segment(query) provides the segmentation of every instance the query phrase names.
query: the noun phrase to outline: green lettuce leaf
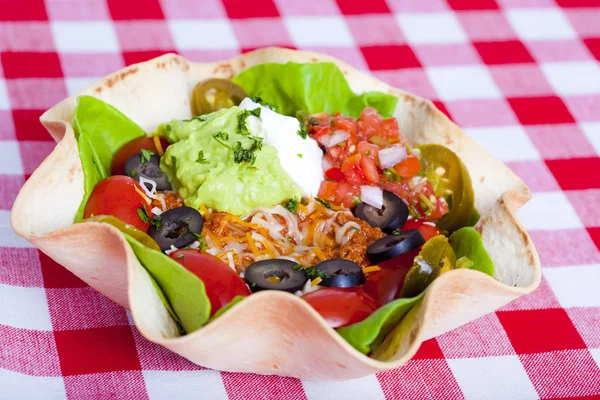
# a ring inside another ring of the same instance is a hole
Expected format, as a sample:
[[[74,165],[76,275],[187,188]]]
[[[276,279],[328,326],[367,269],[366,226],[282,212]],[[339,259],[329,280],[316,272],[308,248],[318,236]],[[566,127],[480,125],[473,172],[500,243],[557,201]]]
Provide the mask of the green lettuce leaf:
[[[473,264],[470,268],[492,276],[494,276],[494,264],[483,244],[481,236],[478,231],[470,227],[463,227],[453,233],[450,237],[449,242],[455,252],[457,259],[464,257],[468,258]]]
[[[174,319],[180,323],[186,333],[190,333],[200,328],[207,323],[210,315],[211,305],[206,293],[204,283],[195,275],[178,263],[161,252],[148,248],[127,234],[124,235],[142,265],[156,282],[158,286],[157,291],[162,300],[167,300],[166,306],[169,311],[175,313]]]
[[[402,319],[419,300],[424,296],[424,292],[417,296],[412,298],[401,298],[393,301],[381,307],[363,321],[344,327],[337,329],[337,332],[349,343],[359,351],[365,354],[375,351],[389,333],[399,324]]]
[[[326,112],[330,113],[339,112],[345,115],[357,117],[366,106],[375,107],[383,117],[391,117],[395,110],[398,99],[394,96],[380,92],[367,92],[357,96],[352,92],[343,74],[337,66],[331,62],[303,64],[289,62],[285,64],[271,63],[259,64],[248,69],[233,78],[233,81],[242,87],[248,96],[259,97],[265,102],[274,104],[277,112],[294,117],[298,111],[306,110],[310,113]]]
[[[130,141],[145,135],[144,130],[115,108],[100,100],[90,96],[78,96],[74,112],[72,125],[77,139],[79,152],[84,174],[84,186],[85,192],[83,200],[76,215],[75,222],[82,220],[85,205],[93,189],[98,182],[110,176],[112,159],[117,150]]]

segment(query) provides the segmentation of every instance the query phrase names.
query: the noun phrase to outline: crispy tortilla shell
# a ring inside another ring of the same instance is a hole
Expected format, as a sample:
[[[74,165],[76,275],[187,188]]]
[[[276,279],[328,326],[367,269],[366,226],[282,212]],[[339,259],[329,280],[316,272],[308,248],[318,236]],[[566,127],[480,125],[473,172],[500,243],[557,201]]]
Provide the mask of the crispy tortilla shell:
[[[511,170],[476,144],[429,101],[389,86],[335,59],[321,54],[277,48],[265,48],[218,63],[192,63],[179,56],[170,54],[123,69],[108,76],[79,93],[95,96],[116,107],[148,132],[169,119],[190,117],[190,94],[196,83],[213,77],[230,78],[244,69],[264,62],[335,62],[343,71],[353,91],[379,90],[399,96],[396,114],[401,130],[414,144],[437,143],[449,147],[459,155],[471,173],[477,208],[482,216],[475,228],[481,233],[484,244],[495,264],[495,279],[477,271],[462,269],[451,271],[437,278],[428,289],[424,299],[411,310],[374,356],[380,359],[370,358],[358,352],[343,339],[305,302],[296,296],[283,292],[267,291],[254,294],[203,328],[185,336],[179,336],[177,328],[153,287],[148,275],[119,231],[110,225],[94,222],[72,224],[83,195],[83,175],[73,131],[70,125],[77,95],[69,97],[43,114],[40,120],[58,144],[22,188],[12,209],[11,224],[17,233],[93,287],[117,303],[130,309],[138,329],[150,341],[160,344],[200,365],[218,370],[278,375],[317,380],[342,380],[356,378],[404,364],[413,356],[422,342],[474,320],[535,289],[541,280],[540,260],[530,238],[513,214],[531,197],[528,188]]]

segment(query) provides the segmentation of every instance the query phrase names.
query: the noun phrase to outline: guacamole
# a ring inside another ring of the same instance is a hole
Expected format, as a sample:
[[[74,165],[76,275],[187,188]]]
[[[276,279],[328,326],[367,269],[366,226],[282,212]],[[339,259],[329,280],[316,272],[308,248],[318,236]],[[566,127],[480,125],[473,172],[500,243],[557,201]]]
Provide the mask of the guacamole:
[[[165,137],[172,143],[161,158],[161,169],[165,172],[175,188],[188,206],[198,208],[201,204],[209,208],[238,215],[247,214],[257,207],[264,206],[272,206],[291,198],[300,196],[300,190],[282,167],[275,147],[260,142],[262,140],[238,128],[238,115],[243,111],[236,106],[187,121],[174,120],[158,127],[158,134]]]

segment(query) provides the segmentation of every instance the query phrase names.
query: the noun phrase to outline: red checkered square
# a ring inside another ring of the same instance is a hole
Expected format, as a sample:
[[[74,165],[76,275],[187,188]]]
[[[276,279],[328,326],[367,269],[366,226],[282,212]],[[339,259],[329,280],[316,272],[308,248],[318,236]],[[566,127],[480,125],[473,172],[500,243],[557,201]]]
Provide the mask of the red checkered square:
[[[61,369],[63,376],[77,375],[141,369],[136,351],[132,333],[129,326],[113,326],[100,328],[58,331],[54,332],[57,347],[60,359]]]
[[[21,0],[5,0],[0,2],[0,21],[43,21],[47,20],[46,8],[43,0],[28,0],[25,5]]]
[[[600,0],[556,0],[556,2],[559,6],[567,8],[576,7],[582,8],[593,7],[600,7]]]
[[[539,159],[535,161],[507,162],[507,164],[511,170],[517,174],[525,183],[530,189],[533,192],[555,191],[560,190],[557,182],[545,163]]]
[[[520,355],[520,359],[534,386],[540,397],[545,399],[567,397],[572,398],[576,396],[591,396],[600,394],[600,369],[587,349],[554,352],[550,353]],[[548,332],[543,333],[547,336],[552,335]]]
[[[48,52],[54,50],[54,44],[49,24],[45,22],[13,22],[11,23],[0,23],[0,51],[29,52]]]
[[[252,374],[246,374],[226,372],[221,372],[222,380],[229,400],[246,400],[249,396],[267,400],[290,399],[307,399],[303,389],[301,381],[297,379],[275,376],[268,376]],[[241,386],[240,382],[245,382]]]
[[[577,307],[567,309],[566,311],[584,341],[589,348],[600,348],[600,331],[598,328],[600,325],[600,307]]]
[[[162,20],[164,17],[159,0],[130,0],[126,1],[116,0],[107,0],[108,7],[111,15],[114,20],[134,20],[155,19]]]
[[[21,78],[17,79],[9,79],[6,83],[8,93],[13,110],[20,109],[29,109],[44,110],[51,107],[68,96],[65,84],[63,78]]]
[[[492,313],[485,316],[438,337],[437,340],[443,352],[443,355],[448,358],[465,358],[508,355],[513,355],[515,352],[508,337],[505,332],[496,315]]]
[[[87,284],[81,280],[65,268],[40,251],[38,251],[44,283],[44,287],[49,288],[82,288],[87,287]]]
[[[432,86],[423,69],[400,69],[402,70],[390,71],[374,71],[373,74],[376,78],[381,80],[393,86],[425,98],[437,98],[437,94]]]
[[[410,47],[406,45],[390,45],[386,46],[376,46],[362,47],[360,48],[370,70],[392,70],[404,68],[417,68],[421,66],[419,61]]]
[[[231,24],[239,43],[242,48],[261,47],[277,44],[279,46],[292,46],[293,42],[282,20],[278,18],[256,18],[254,19],[244,19],[231,21]]]
[[[132,326],[133,334],[140,363],[143,370],[157,370],[180,371],[202,370],[206,368],[197,365],[163,347],[153,343],[144,338],[135,327]]]
[[[589,189],[587,190],[571,190],[565,193],[567,197],[573,206],[579,217],[586,227],[600,227],[600,214],[598,211],[598,204],[600,204],[600,189]]]
[[[596,246],[585,229],[564,229],[566,230],[546,231],[529,231],[540,257],[541,262],[544,267],[600,263],[600,253],[597,251]],[[569,252],[564,250],[569,248]]]
[[[0,54],[0,60],[2,64],[4,72],[4,76],[8,79],[13,78],[48,77],[63,77],[60,62],[57,53],[43,53],[21,52],[8,52]]]
[[[560,350],[581,349],[585,349],[585,344],[566,313],[564,309],[554,309],[510,311],[499,311],[496,313],[510,340],[517,354],[527,354],[556,351]],[[527,331],[527,335],[522,333]]]
[[[117,372],[109,372],[98,374],[92,374],[68,376],[64,377],[65,388],[68,399],[97,399],[101,398],[116,399],[138,399],[143,400],[148,398],[143,375],[141,371],[121,371]]]
[[[38,250],[33,248],[3,248],[0,252],[0,264],[3,268],[0,268],[0,284],[27,287],[43,287],[43,282],[40,261],[38,257]],[[0,175],[0,185],[3,185],[2,181],[6,180],[3,175]]]
[[[389,14],[377,14],[375,15],[368,15],[350,16],[346,17],[346,22],[352,34],[357,45],[362,46],[389,45],[404,44],[405,40],[393,16]]]
[[[276,17],[280,15],[273,0],[258,0],[250,2],[243,0],[223,0],[223,4],[229,18],[236,19],[250,18],[271,17]]]
[[[557,160],[547,160],[546,163],[554,175],[563,190],[575,190],[596,188],[600,188],[600,174],[582,174],[581,171],[596,171],[600,170],[600,158],[596,157],[573,159]]]
[[[106,2],[106,0],[87,0],[83,1],[73,0],[46,0],[46,6],[49,17],[52,21],[75,21],[98,20],[105,20],[110,18],[110,16]]]
[[[0,187],[3,189],[0,192],[0,209],[7,210],[11,210],[15,199],[18,192],[24,181],[23,177],[18,175],[0,175]],[[0,250],[0,260],[2,254]],[[1,276],[1,270],[0,273]]]
[[[178,53],[174,50],[167,51],[163,50],[147,50],[145,51],[133,51],[123,52],[123,60],[125,61],[125,65],[129,66],[130,65],[143,62],[157,57],[163,55],[167,53]]]
[[[600,26],[597,22],[600,18],[600,9],[570,9],[564,11],[570,23],[582,38],[587,38],[600,37]]]
[[[0,110],[0,140],[13,140],[16,138],[14,125],[13,123],[12,114],[10,111]]]
[[[122,51],[164,50],[174,49],[175,45],[172,39],[167,23],[164,21],[128,21],[124,22],[115,22],[115,28]]]
[[[538,65],[534,64],[515,64],[511,65],[505,65],[491,66],[489,69],[492,76],[497,85],[506,97],[517,97],[548,96],[554,93],[550,84]]]
[[[473,43],[473,44],[484,62],[489,65],[523,63],[533,63],[534,61],[532,57],[522,42],[516,40],[511,41],[477,42]]]
[[[443,102],[438,100],[434,100],[433,103],[436,107],[437,108],[441,111],[449,118],[452,120],[452,117],[447,108]]]
[[[549,285],[546,279],[542,275],[542,279],[538,288],[531,293],[520,297],[499,309],[499,311],[530,310],[546,309],[553,308],[560,308],[560,304],[558,300]]]
[[[443,359],[444,355],[436,338],[434,338],[425,341],[422,343],[417,352],[413,357],[412,360],[437,359]]]
[[[53,141],[52,137],[48,134],[47,130],[43,127],[39,121],[39,118],[43,112],[39,110],[13,110],[12,114],[15,128],[16,136],[19,141]]]
[[[383,372],[377,373],[377,377],[385,394],[387,399],[412,399],[427,398],[439,400],[463,398],[463,394],[450,369],[446,360],[440,360],[425,359],[421,360],[412,360],[402,367]]]
[[[60,57],[64,74],[67,77],[102,77],[122,68],[125,66],[123,59],[120,54],[103,53],[93,54],[71,53],[62,53]]]
[[[446,101],[445,103],[452,116],[454,121],[460,126],[466,128],[472,127],[495,126],[513,125],[518,122],[512,110],[504,99],[481,99],[479,100],[462,100]]]
[[[499,8],[495,0],[446,0],[452,9],[459,11],[470,10],[494,10]]]
[[[337,3],[341,12],[346,15],[374,14],[381,13],[389,13],[390,11],[385,1],[386,0],[371,0],[367,1],[361,0],[337,0]]]
[[[456,44],[436,44],[426,45],[424,44],[411,46],[424,66],[440,66],[463,65],[477,65],[481,63],[481,61],[476,51],[470,43],[460,43]]]
[[[600,38],[589,38],[583,40],[585,44],[589,50],[593,55],[595,59],[600,61]]]
[[[14,328],[9,326],[0,325],[0,368],[36,376],[60,376],[61,372],[60,367],[60,363],[54,338],[53,332]]]
[[[128,325],[125,309],[110,300],[106,297],[90,287],[82,288],[48,288],[46,290],[52,324],[54,330],[72,330],[124,325]]]
[[[525,127],[530,139],[536,146],[541,155],[546,159],[551,159],[585,157],[592,157],[596,155],[594,148],[578,126],[574,124],[558,124],[554,125],[535,125]]]
[[[524,125],[548,124],[565,123],[570,123],[574,122],[573,117],[561,99],[555,96],[549,96],[545,97],[515,98],[509,98],[508,101],[513,109],[519,120]]]
[[[570,96],[564,97],[564,100],[572,114],[578,122],[600,121],[600,117],[597,110],[600,109],[600,95],[585,95],[583,96]]]
[[[457,13],[457,17],[471,40],[476,41],[489,41],[512,40],[517,38],[516,34],[503,13],[499,11],[478,11],[474,12],[465,12]]]
[[[600,251],[600,228],[587,228],[587,230],[591,239],[592,239],[598,251]]]

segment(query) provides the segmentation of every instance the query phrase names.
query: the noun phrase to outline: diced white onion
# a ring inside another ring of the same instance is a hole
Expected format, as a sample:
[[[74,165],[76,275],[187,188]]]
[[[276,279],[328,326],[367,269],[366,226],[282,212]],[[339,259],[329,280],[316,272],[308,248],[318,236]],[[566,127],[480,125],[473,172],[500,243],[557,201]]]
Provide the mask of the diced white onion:
[[[347,132],[342,130],[337,130],[333,132],[333,133],[328,139],[328,143],[324,144],[327,148],[332,147],[343,142],[348,139],[351,135]]]
[[[142,176],[140,176],[139,181],[142,188],[146,194],[147,195],[151,198],[156,198],[156,194],[157,184],[156,182],[150,179],[148,179]],[[146,183],[150,184],[150,190],[146,185]]]
[[[165,251],[166,256],[167,255],[169,255],[173,252],[179,250],[179,249],[172,245],[171,244],[171,248],[170,249]]]
[[[188,246],[192,249],[198,249],[200,247],[200,243],[199,241],[195,241],[190,245]]]
[[[361,186],[361,201],[370,205],[376,208],[381,209],[383,205],[383,192],[381,188],[374,186]]]
[[[389,168],[405,160],[407,156],[406,149],[404,146],[398,145],[383,149],[378,152],[380,163],[382,168]]]
[[[157,207],[153,207],[151,210],[151,212],[155,215],[160,215],[164,212],[162,210]]]

